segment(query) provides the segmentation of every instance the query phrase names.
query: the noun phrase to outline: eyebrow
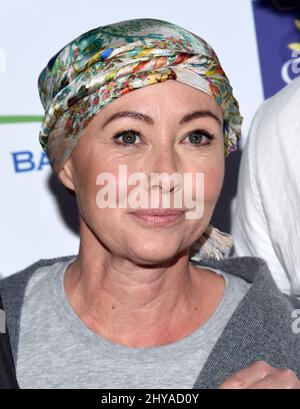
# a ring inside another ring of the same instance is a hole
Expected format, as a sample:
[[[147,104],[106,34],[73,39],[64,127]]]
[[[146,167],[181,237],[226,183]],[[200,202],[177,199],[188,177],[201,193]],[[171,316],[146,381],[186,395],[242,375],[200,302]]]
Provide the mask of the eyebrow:
[[[150,117],[148,115],[133,111],[122,111],[114,114],[109,117],[104,123],[101,128],[102,130],[111,122],[120,118],[132,118],[136,119],[141,120],[150,125],[153,125],[154,123],[153,119]],[[201,110],[199,111],[195,111],[184,116],[178,124],[183,124],[195,119],[200,118],[206,117],[210,117],[217,121],[222,126],[222,122],[219,117],[212,112],[208,110]]]

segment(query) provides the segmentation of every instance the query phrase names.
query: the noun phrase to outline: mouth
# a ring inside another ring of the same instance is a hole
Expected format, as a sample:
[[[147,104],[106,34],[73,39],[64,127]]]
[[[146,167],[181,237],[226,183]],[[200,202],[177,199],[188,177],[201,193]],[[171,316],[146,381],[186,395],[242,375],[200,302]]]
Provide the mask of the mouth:
[[[183,210],[165,209],[141,209],[130,213],[135,219],[143,224],[154,225],[162,226],[165,225],[173,224],[180,221],[183,217],[185,213]]]

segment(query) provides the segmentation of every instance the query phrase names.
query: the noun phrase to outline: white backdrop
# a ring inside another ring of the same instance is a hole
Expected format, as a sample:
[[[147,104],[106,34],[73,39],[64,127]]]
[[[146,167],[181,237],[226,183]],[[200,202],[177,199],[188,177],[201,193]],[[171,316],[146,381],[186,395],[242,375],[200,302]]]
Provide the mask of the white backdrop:
[[[244,139],[255,111],[263,100],[262,87],[252,7],[250,0],[200,0],[170,1],[153,0],[149,3],[138,0],[116,0],[112,3],[93,0],[78,1],[39,0],[1,0],[0,7],[0,116],[9,115],[43,115],[43,110],[39,98],[37,86],[38,75],[50,58],[68,42],[85,31],[103,25],[127,19],[148,17],[168,20],[184,27],[206,39],[213,47],[219,56],[221,63],[233,86],[235,95],[240,103],[241,112],[244,117]],[[71,227],[74,223],[74,205],[73,198],[56,185],[49,166],[38,142],[39,122],[12,124],[0,124],[0,275],[5,276],[22,269],[38,259],[77,253],[79,241],[75,230]]]

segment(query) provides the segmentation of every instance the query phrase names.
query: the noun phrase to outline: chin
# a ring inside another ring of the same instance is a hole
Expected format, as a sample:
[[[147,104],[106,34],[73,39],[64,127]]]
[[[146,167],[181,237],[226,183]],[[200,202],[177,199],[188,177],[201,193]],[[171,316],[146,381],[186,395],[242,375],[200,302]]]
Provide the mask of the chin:
[[[137,264],[151,265],[169,262],[177,258],[180,253],[178,246],[168,243],[164,245],[160,242],[156,243],[152,243],[152,245],[149,243],[145,246],[137,248],[131,248],[128,254],[130,254],[133,261]]]

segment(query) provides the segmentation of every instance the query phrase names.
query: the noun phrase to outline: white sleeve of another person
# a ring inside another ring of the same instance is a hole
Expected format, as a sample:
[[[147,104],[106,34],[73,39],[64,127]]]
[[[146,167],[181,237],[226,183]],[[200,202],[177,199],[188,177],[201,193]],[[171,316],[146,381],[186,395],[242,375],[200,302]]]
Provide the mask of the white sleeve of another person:
[[[256,256],[265,259],[277,284],[282,291],[300,298],[300,119],[298,110],[300,105],[300,77],[271,98],[263,103],[255,115],[243,152],[240,167],[237,196],[233,216],[232,231],[236,256]]]

